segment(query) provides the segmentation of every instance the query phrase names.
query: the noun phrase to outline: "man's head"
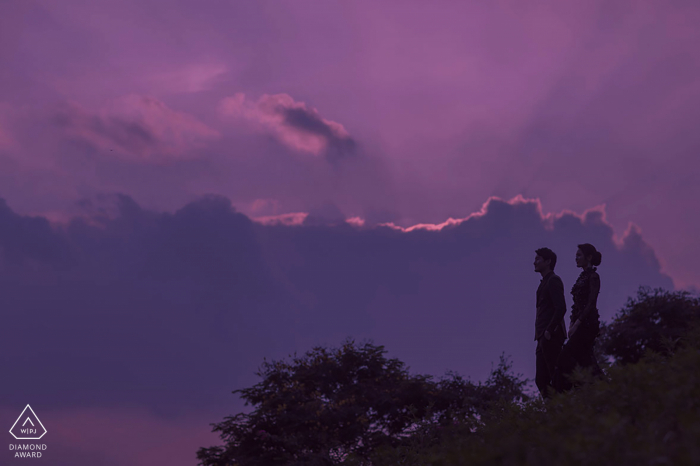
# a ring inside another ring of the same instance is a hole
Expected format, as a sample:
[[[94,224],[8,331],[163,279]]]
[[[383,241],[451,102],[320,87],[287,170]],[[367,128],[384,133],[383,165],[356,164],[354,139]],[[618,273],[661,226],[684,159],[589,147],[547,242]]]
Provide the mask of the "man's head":
[[[556,264],[557,258],[556,254],[548,248],[541,248],[536,250],[536,255],[534,263],[535,271],[541,273],[555,270],[554,269]]]

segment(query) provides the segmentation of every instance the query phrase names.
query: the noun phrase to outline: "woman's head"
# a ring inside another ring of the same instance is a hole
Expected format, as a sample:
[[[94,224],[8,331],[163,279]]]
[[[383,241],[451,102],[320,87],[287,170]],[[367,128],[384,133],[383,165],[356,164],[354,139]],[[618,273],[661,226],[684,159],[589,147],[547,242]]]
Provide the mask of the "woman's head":
[[[601,262],[602,255],[593,245],[589,243],[579,244],[578,249],[576,255],[576,261],[577,267],[585,268],[591,266],[599,266]]]

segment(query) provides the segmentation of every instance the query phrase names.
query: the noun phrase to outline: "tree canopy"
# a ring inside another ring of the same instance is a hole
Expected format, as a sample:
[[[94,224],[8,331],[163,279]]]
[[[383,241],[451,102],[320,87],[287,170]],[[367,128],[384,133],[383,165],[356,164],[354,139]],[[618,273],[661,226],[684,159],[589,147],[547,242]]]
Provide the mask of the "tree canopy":
[[[336,349],[318,347],[289,361],[264,361],[257,375],[262,379],[252,387],[233,391],[255,409],[226,418],[214,426],[224,443],[197,451],[202,466],[314,465],[379,466],[410,465],[491,465],[700,464],[700,339],[700,299],[682,291],[641,288],[602,330],[598,340],[598,355],[607,359],[607,376],[599,378],[577,369],[578,389],[554,396],[551,400],[530,399],[524,391],[527,381],[514,372],[504,356],[485,382],[476,384],[451,371],[437,381],[426,375],[411,375],[403,362],[385,357],[385,347],[367,343],[360,345],[349,339]]]
[[[662,354],[666,353],[700,320],[700,299],[685,291],[670,291],[645,287],[639,288],[636,298],[629,298],[625,306],[616,314],[611,323],[602,327],[598,343],[601,352],[610,357],[616,362],[624,364],[638,362],[647,350]]]
[[[503,400],[514,401],[527,399],[523,391],[525,382],[510,372],[509,362],[504,357],[485,383],[474,384],[455,373],[449,373],[437,382],[427,375],[411,375],[402,361],[386,358],[384,347],[368,343],[360,345],[349,339],[339,349],[316,347],[301,357],[295,357],[290,361],[265,361],[257,374],[263,380],[249,388],[234,390],[255,410],[228,417],[213,428],[220,433],[225,445],[199,449],[198,456],[201,464],[206,466],[241,465],[330,465],[353,459],[362,462],[378,449],[398,447],[424,425],[445,426],[460,422],[472,421],[487,412],[490,406]]]

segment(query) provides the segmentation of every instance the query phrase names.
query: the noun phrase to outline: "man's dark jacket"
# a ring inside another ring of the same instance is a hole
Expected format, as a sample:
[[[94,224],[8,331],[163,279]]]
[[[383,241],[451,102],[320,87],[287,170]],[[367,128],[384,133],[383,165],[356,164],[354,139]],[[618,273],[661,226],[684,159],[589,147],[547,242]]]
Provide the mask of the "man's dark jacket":
[[[548,330],[553,337],[566,338],[566,330],[564,321],[564,317],[566,312],[566,306],[563,283],[559,276],[550,271],[541,281],[536,294],[536,302],[537,310],[535,326],[535,341],[544,335],[545,330]]]

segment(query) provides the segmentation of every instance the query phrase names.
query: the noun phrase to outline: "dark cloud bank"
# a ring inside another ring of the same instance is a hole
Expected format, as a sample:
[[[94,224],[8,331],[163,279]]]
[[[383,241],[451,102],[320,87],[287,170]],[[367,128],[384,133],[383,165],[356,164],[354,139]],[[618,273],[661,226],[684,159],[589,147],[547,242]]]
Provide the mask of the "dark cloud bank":
[[[116,215],[105,215],[93,208],[89,218],[75,219],[63,229],[52,228],[45,219],[20,216],[0,202],[0,296],[3,312],[1,347],[4,368],[3,401],[6,406],[21,406],[29,400],[47,407],[96,406],[143,406],[165,415],[195,410],[230,414],[238,405],[230,391],[256,382],[253,373],[264,357],[281,358],[294,351],[304,352],[315,344],[338,345],[344,337],[370,338],[410,365],[413,371],[442,375],[448,368],[481,380],[502,352],[512,355],[517,370],[531,377],[534,371],[534,294],[540,278],[532,269],[535,248],[547,245],[559,254],[558,270],[568,292],[577,274],[573,259],[578,242],[593,242],[602,252],[600,310],[608,319],[640,285],[673,287],[670,277],[661,274],[654,253],[634,229],[615,247],[612,231],[599,212],[590,212],[582,219],[572,214],[543,220],[536,203],[490,200],[484,214],[439,231],[398,231],[388,227],[356,228],[349,225],[263,226],[234,211],[226,198],[208,197],[187,205],[173,214],[145,211],[128,196],[115,196]]]

